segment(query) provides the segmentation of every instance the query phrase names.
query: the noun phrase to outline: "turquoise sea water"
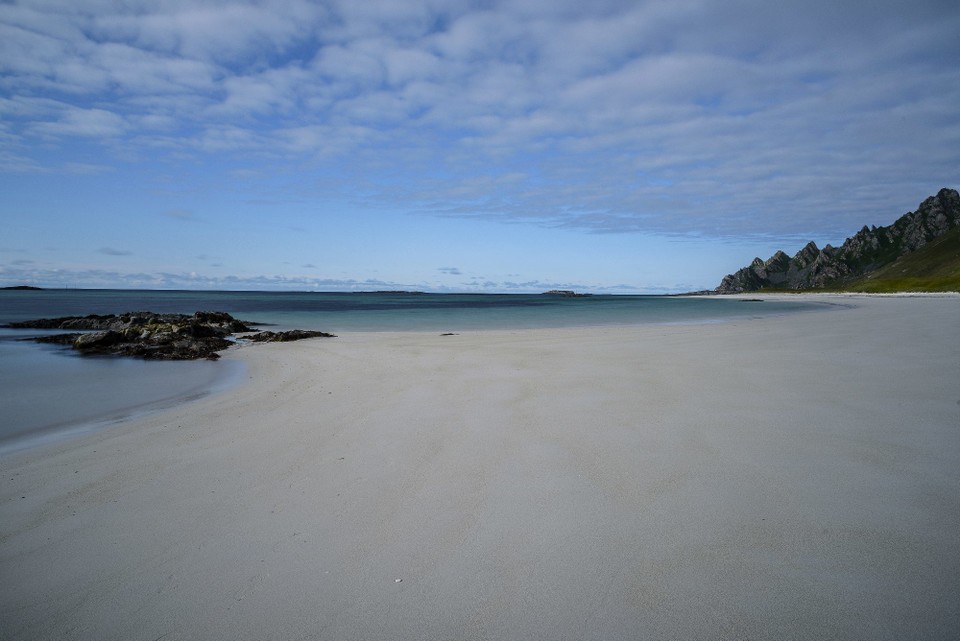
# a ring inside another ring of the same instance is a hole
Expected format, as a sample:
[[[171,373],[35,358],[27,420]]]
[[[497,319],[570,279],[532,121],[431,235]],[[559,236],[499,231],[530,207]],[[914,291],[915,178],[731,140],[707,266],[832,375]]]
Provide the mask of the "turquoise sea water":
[[[32,291],[0,290],[0,325],[27,319],[146,310],[155,312],[192,313],[198,310],[226,311],[239,318],[276,329],[317,329],[336,333],[378,331],[460,331],[666,323],[709,323],[796,312],[816,307],[803,301],[744,302],[736,299],[635,296],[596,296],[577,298],[530,295],[148,291],[120,290],[54,290]],[[0,449],[48,434],[55,434],[201,395],[239,376],[236,362],[150,362],[112,357],[82,358],[66,348],[20,341],[40,331],[0,329]]]

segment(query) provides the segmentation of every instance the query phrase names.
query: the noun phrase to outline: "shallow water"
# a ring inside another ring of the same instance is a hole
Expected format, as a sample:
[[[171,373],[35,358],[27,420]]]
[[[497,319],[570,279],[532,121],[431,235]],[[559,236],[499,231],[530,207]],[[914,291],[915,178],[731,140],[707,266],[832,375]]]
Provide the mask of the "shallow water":
[[[455,295],[411,294],[77,290],[16,291],[0,290],[0,324],[39,318],[146,310],[157,312],[190,313],[199,310],[225,311],[245,320],[262,323],[276,329],[300,328],[339,332],[378,331],[455,331],[663,323],[708,323],[795,312],[816,307],[804,301],[770,301],[755,303],[732,299],[635,296],[599,296],[576,298],[536,295]],[[80,357],[67,348],[17,340],[42,333],[36,330],[0,329],[0,442],[124,416],[201,395],[230,381],[239,364],[222,361],[155,362],[113,357]]]
[[[120,419],[141,411],[157,408],[201,396],[227,384],[230,379],[236,377],[240,363],[203,361],[185,362],[152,362],[116,357],[83,357],[61,346],[43,345],[17,340],[9,334],[10,330],[0,330],[0,429],[0,451],[13,447],[12,442],[47,431],[53,431],[82,424]]]
[[[225,311],[244,319],[283,326],[334,331],[430,331],[448,329],[503,329],[589,325],[685,322],[710,322],[808,309],[812,303],[801,301],[767,301],[761,304],[726,298],[702,298],[639,296],[596,296],[571,298],[539,295],[421,294],[379,293],[241,292],[146,291],[126,290],[47,290],[34,292],[0,291],[0,323],[53,316],[117,313],[138,310],[161,312],[190,313],[199,310]]]

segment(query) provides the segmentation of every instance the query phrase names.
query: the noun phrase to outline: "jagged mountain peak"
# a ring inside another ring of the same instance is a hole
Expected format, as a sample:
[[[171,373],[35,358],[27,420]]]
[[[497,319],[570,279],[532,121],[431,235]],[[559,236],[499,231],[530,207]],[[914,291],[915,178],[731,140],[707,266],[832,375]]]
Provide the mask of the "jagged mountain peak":
[[[935,239],[960,225],[960,194],[955,189],[943,188],[936,195],[925,198],[916,211],[906,213],[891,225],[878,227],[865,225],[838,248],[827,245],[821,250],[812,240],[792,257],[779,250],[766,261],[757,258],[747,267],[725,277],[715,291],[719,293],[739,293],[768,288],[802,290],[841,286],[895,261],[901,256],[916,251]]]

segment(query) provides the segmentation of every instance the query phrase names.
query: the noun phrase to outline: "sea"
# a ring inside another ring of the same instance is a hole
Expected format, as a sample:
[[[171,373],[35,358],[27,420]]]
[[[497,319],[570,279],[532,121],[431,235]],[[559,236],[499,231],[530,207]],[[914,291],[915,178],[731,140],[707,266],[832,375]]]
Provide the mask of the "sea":
[[[21,320],[141,311],[191,314],[198,310],[227,312],[238,318],[274,330],[299,328],[334,332],[460,332],[485,330],[651,324],[704,324],[813,310],[818,304],[806,301],[766,300],[761,302],[717,297],[595,295],[579,297],[536,294],[434,294],[411,292],[375,292],[355,293],[61,289],[57,290],[0,290],[0,326]],[[243,376],[243,364],[237,360],[172,362],[101,356],[81,356],[67,347],[34,343],[30,338],[50,331],[0,328],[0,454],[97,429],[142,413],[197,399],[235,385]]]

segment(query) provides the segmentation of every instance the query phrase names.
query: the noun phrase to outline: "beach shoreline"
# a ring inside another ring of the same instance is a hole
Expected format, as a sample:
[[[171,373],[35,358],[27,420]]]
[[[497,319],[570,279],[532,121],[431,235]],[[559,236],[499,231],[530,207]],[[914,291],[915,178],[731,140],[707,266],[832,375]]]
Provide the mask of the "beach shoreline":
[[[889,297],[826,294],[821,300],[841,302],[828,311],[708,324],[436,332],[348,332],[333,340],[238,347],[229,353],[246,364],[245,380],[228,390],[70,440],[0,457],[0,574],[0,609],[7,639],[122,638],[552,639],[945,638],[960,627],[960,552],[955,544],[960,521],[960,351],[954,337],[960,314],[957,296]]]
[[[66,441],[96,432],[109,429],[184,405],[206,397],[228,391],[246,378],[246,364],[235,354],[231,354],[216,365],[221,371],[198,378],[192,385],[182,385],[163,394],[145,394],[134,401],[116,402],[101,409],[87,411],[79,418],[62,408],[55,418],[49,418],[0,437],[0,459],[11,453]],[[20,399],[25,406],[42,402],[42,398]],[[111,393],[123,396],[119,390],[106,389],[100,393],[106,396]],[[91,357],[69,355],[73,358],[91,358]],[[105,357],[118,360],[125,357]],[[39,391],[33,396],[42,397]],[[155,382],[146,377],[148,383]]]
[[[243,363],[235,348],[222,353],[233,355],[224,363],[146,362],[135,358],[78,356],[66,347],[29,344],[30,336],[55,331],[7,328],[0,344],[0,381],[5,392],[0,398],[0,454],[107,428],[230,387]],[[369,300],[350,300],[341,295],[336,304],[342,310],[352,305],[364,312],[347,311],[346,319],[335,312],[332,316],[316,309],[295,319],[267,316],[291,330],[299,323],[314,329],[329,330],[327,323],[338,325],[337,333],[375,332],[450,333],[523,329],[572,328],[587,331],[606,326],[631,326],[639,324],[692,325],[815,310],[817,304],[749,306],[722,304],[695,308],[674,303],[658,307],[658,297],[650,297],[638,306],[634,296],[623,297],[629,302],[625,307],[610,306],[611,298],[588,298],[586,306],[556,306],[556,300],[537,296],[499,296],[500,301],[487,305],[451,305],[448,296],[455,300],[461,295],[441,295],[439,301],[418,296],[416,305],[409,307],[409,296],[400,301],[389,298],[389,310],[368,311]],[[45,301],[43,305],[27,300],[3,308],[8,320],[29,321],[42,316],[42,310],[55,317],[67,309],[82,315],[85,304],[98,311],[121,309],[125,303],[113,297],[118,292],[108,291],[94,297],[83,294]],[[168,313],[184,313],[185,306],[170,312],[172,302],[161,292],[153,302]],[[150,308],[147,293],[139,292],[129,302]],[[328,303],[322,298],[308,302],[321,307]],[[431,316],[430,310],[443,309],[439,316]],[[545,310],[538,306],[545,300],[551,303]],[[192,302],[205,307],[202,296]],[[34,309],[35,318],[25,313],[25,309]],[[175,299],[176,306],[187,304]],[[377,307],[386,301],[378,298]],[[230,305],[229,298],[219,301]]]

